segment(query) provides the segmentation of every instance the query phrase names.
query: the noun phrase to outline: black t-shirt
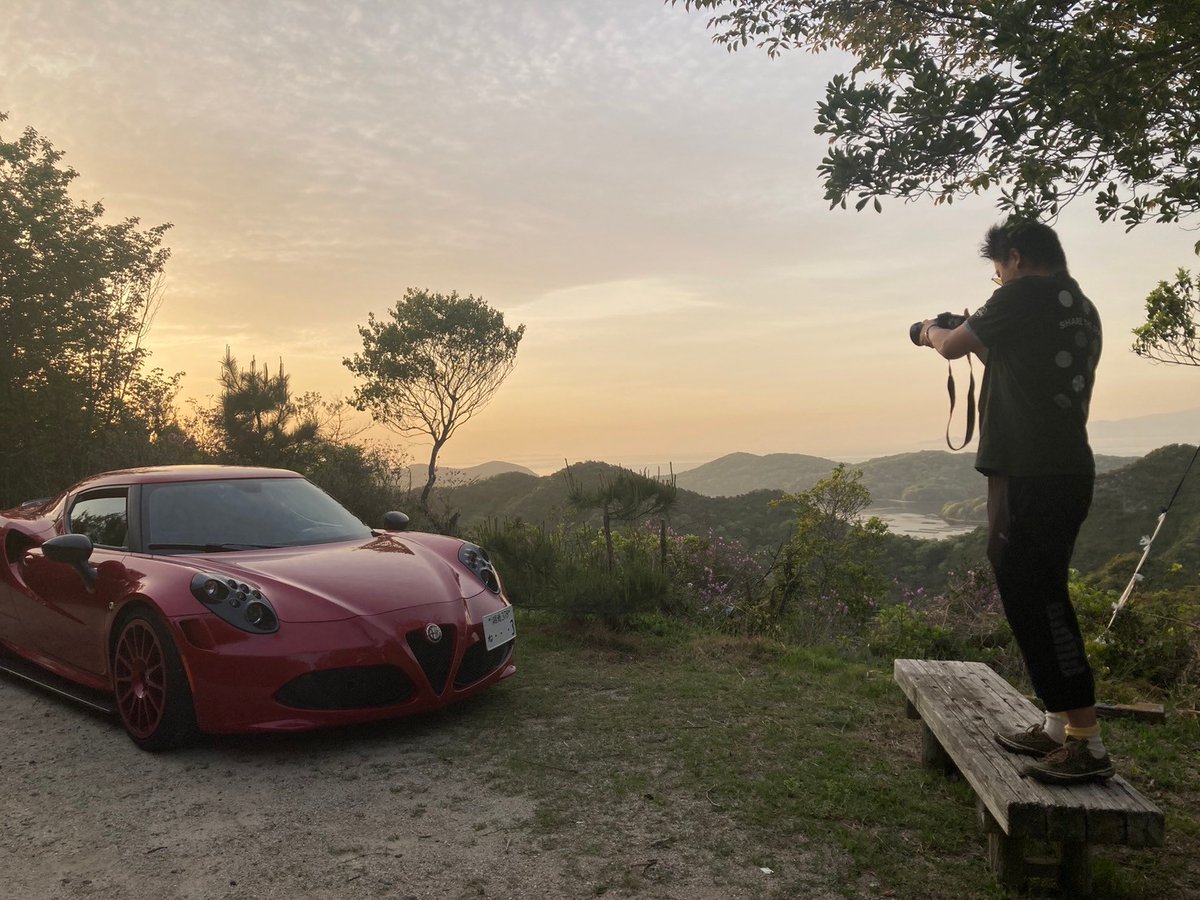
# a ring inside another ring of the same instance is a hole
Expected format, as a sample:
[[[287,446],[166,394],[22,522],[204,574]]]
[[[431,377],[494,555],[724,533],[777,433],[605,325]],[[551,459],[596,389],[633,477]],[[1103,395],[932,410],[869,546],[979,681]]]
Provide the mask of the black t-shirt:
[[[1087,437],[1086,426],[1096,367],[1102,350],[1101,324],[1097,311],[1073,279],[1064,273],[1051,276],[1022,276],[1003,285],[968,319],[967,326],[988,351],[979,404],[980,438],[975,467],[985,474],[1036,476],[1094,473],[1094,461]]]

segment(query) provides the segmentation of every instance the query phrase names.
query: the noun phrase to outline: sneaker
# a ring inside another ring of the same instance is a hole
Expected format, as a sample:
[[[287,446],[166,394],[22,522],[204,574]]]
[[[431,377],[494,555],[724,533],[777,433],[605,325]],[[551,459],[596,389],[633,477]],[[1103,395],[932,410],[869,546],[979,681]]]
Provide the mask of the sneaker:
[[[1064,745],[1050,737],[1044,730],[1043,723],[1039,722],[1023,730],[1011,732],[994,734],[995,740],[1008,751],[1016,753],[1040,757],[1061,749]]]
[[[1063,746],[1025,769],[1025,774],[1045,783],[1061,785],[1069,785],[1097,781],[1103,781],[1114,775],[1115,770],[1107,753],[1100,757],[1095,757],[1088,749],[1088,741],[1082,738],[1068,738]]]

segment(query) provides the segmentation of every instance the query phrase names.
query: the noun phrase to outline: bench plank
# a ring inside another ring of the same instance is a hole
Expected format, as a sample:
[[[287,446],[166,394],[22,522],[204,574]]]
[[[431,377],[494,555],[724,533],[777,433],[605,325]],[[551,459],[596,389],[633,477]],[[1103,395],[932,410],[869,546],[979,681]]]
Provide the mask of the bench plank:
[[[994,742],[993,732],[1022,729],[1042,720],[1042,712],[985,664],[959,661],[897,660],[893,676],[908,700],[1006,835],[1060,842],[1128,844],[1135,847],[1162,846],[1165,832],[1162,812],[1118,775],[1103,783],[1065,787],[1046,785],[1020,774],[1031,759],[1005,751]]]

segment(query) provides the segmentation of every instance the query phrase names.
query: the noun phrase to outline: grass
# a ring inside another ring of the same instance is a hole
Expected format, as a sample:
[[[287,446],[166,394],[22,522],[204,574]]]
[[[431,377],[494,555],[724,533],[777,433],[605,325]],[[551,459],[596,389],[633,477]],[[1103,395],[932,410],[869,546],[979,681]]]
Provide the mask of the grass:
[[[891,681],[890,661],[852,660],[836,651],[700,634],[627,635],[598,630],[571,630],[525,617],[519,625],[518,674],[455,722],[460,739],[489,752],[490,776],[498,788],[533,799],[532,837],[535,844],[614,861],[600,891],[629,896],[653,896],[671,881],[654,852],[669,850],[710,869],[717,884],[723,870],[751,865],[772,869],[772,896],[1003,897],[992,883],[970,789],[919,767],[917,725],[904,717],[901,694]],[[1166,811],[1168,843],[1161,851],[1098,847],[1094,853],[1098,897],[1182,897],[1200,878],[1200,720],[1172,716],[1163,726],[1113,720],[1106,724],[1106,740],[1123,773]]]

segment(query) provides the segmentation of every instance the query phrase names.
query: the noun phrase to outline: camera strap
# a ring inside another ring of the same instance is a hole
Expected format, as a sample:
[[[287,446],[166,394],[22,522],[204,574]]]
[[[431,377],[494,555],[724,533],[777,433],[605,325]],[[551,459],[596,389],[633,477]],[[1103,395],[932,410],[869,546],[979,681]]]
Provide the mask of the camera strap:
[[[972,439],[974,434],[976,413],[975,392],[975,382],[971,360],[971,354],[967,353],[967,357],[970,375],[967,399],[967,410],[966,431],[963,443],[955,447],[949,435],[956,403],[956,387],[952,368],[948,360],[948,374],[947,387],[950,409],[946,432],[946,441],[949,448],[954,451],[963,450]]]

